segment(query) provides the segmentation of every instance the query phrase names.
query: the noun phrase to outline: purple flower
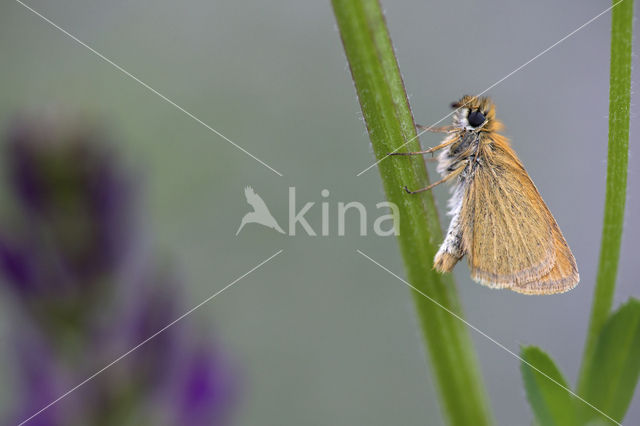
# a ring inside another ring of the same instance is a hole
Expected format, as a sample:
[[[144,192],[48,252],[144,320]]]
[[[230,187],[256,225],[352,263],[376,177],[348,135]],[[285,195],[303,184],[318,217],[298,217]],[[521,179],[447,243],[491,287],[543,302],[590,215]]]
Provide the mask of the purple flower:
[[[128,364],[131,371],[131,377],[137,382],[138,386],[143,386],[149,389],[163,389],[173,378],[171,372],[174,364],[180,362],[182,348],[188,341],[189,336],[184,334],[190,332],[184,328],[186,322],[170,325],[182,314],[180,293],[177,280],[167,268],[156,267],[142,271],[135,286],[136,295],[130,299],[131,303],[123,317],[124,324],[120,327],[119,341],[122,348],[127,349],[134,347],[144,341],[149,341],[141,346],[132,354]]]
[[[220,426],[230,424],[231,416],[238,399],[237,378],[237,373],[233,371],[231,362],[215,349],[203,347],[195,347],[192,352],[184,357],[182,361],[180,380],[176,382],[177,400],[175,407],[176,416],[174,424],[202,426]]]
[[[20,333],[14,333],[12,340],[14,349],[16,370],[19,375],[20,383],[17,394],[18,402],[13,415],[12,423],[16,424],[25,420],[33,415],[59,396],[68,388],[69,384],[64,379],[64,374],[57,363],[56,358],[37,331],[29,327],[27,322]],[[66,424],[61,408],[69,408],[68,402],[57,407],[53,406],[41,415],[34,417],[29,424],[35,426],[61,426]]]
[[[32,258],[28,255],[28,250],[11,241],[8,237],[0,235],[0,267],[9,283],[19,288],[21,293],[28,293],[32,291],[35,283],[35,270]]]
[[[181,285],[166,266],[160,267],[142,248],[136,224],[137,215],[136,194],[129,174],[121,169],[118,158],[107,145],[102,131],[75,121],[58,121],[46,118],[20,118],[12,127],[5,144],[10,192],[16,202],[9,232],[0,233],[0,275],[17,296],[20,314],[17,319],[21,332],[11,338],[18,362],[16,374],[22,387],[14,412],[17,422],[28,418],[122,354],[129,353],[106,371],[32,419],[29,424],[44,426],[76,424],[143,424],[223,426],[228,424],[238,395],[237,375],[229,361],[214,343],[190,327],[191,318],[172,324],[185,311],[180,295]]]
[[[145,390],[152,411],[162,412],[163,421],[157,422],[166,425],[217,426],[229,425],[239,395],[238,373],[233,363],[205,332],[195,330],[189,325],[190,317],[175,322],[187,309],[181,304],[179,281],[166,267],[156,267],[142,273],[137,288],[137,296],[129,308],[129,314],[123,316],[124,328],[122,345],[128,349],[146,341],[120,367],[130,381],[130,386]]]
[[[31,305],[37,304],[40,312],[63,305],[67,311],[75,309],[79,320],[104,293],[104,282],[121,271],[127,258],[131,257],[137,240],[133,222],[136,211],[135,195],[130,176],[120,169],[117,156],[112,153],[102,131],[96,126],[89,126],[73,120],[57,121],[49,117],[21,117],[12,125],[3,147],[6,154],[9,188],[15,199],[15,214],[10,228],[13,232],[0,234],[0,271],[18,295]]]

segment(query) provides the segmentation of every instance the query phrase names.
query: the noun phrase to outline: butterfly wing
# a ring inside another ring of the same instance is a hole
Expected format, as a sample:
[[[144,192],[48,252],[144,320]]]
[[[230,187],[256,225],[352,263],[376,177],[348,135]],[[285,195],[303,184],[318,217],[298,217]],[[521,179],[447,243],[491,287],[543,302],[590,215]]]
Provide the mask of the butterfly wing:
[[[480,161],[471,176],[461,213],[466,227],[463,231],[463,245],[468,258],[472,278],[485,285],[496,288],[509,288],[524,293],[535,294],[565,291],[578,281],[572,276],[571,270],[577,271],[573,257],[552,216],[533,183],[512,150],[507,145],[502,148],[486,144],[479,155]]]
[[[554,220],[553,236],[554,234],[554,247],[556,255],[556,260],[554,265],[550,272],[539,278],[526,283],[518,284],[510,289],[520,293],[529,294],[551,294],[562,293],[570,290],[578,284],[579,280],[579,274],[575,260],[558,226]]]

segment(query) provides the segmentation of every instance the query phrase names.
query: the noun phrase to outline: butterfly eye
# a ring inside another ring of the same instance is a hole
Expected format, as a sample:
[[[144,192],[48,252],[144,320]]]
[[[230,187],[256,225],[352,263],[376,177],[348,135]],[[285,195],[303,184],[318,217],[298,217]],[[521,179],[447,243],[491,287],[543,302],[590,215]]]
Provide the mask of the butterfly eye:
[[[468,119],[469,124],[474,128],[479,126],[483,124],[486,120],[484,115],[478,110],[474,110],[469,114]]]

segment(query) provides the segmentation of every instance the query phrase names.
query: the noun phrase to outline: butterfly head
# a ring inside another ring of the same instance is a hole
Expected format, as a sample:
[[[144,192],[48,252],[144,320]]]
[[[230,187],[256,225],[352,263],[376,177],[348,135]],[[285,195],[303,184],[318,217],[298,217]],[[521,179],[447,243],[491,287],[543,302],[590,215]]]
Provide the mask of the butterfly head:
[[[453,119],[453,123],[454,127],[467,131],[478,132],[489,132],[499,130],[501,127],[500,123],[495,119],[495,106],[489,97],[480,97],[465,95],[459,101],[452,103],[451,107],[456,109]]]

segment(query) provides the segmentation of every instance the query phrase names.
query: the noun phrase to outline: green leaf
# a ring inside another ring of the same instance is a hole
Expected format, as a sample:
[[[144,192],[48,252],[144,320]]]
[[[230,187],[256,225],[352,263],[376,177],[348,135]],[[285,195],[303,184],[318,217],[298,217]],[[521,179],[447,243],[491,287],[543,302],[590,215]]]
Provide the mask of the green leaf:
[[[405,193],[403,187],[419,188],[429,185],[423,158],[383,158],[390,152],[402,146],[407,150],[419,150],[415,126],[382,12],[378,0],[333,0],[332,3],[344,48],[372,145],[377,159],[382,160],[378,165],[387,199],[400,207],[398,241],[407,272],[408,282],[431,299],[412,291],[419,322],[425,338],[446,420],[452,425],[490,425],[492,421],[487,398],[475,353],[467,328],[460,319],[463,315],[451,274],[440,275],[432,269],[433,259],[443,235],[433,197],[430,191],[414,197]]]
[[[610,314],[615,288],[623,227],[627,184],[630,108],[633,5],[633,0],[613,0],[611,35],[608,154],[607,161],[607,174],[602,235],[598,270],[591,315],[578,386],[579,394],[583,395],[586,370],[590,366],[595,345],[602,327]]]
[[[521,349],[521,356],[524,361],[521,365],[521,371],[528,399],[538,424],[542,426],[570,426],[576,424],[575,405],[571,394],[566,389],[570,389],[559,370],[549,356],[539,348],[534,346],[528,346]]]
[[[617,421],[621,422],[627,410],[633,395],[640,371],[640,302],[636,299],[631,299],[610,317],[603,328],[595,347],[592,363],[587,371],[585,382],[584,398],[600,410]],[[588,408],[583,408],[583,420],[602,416],[595,411]]]

